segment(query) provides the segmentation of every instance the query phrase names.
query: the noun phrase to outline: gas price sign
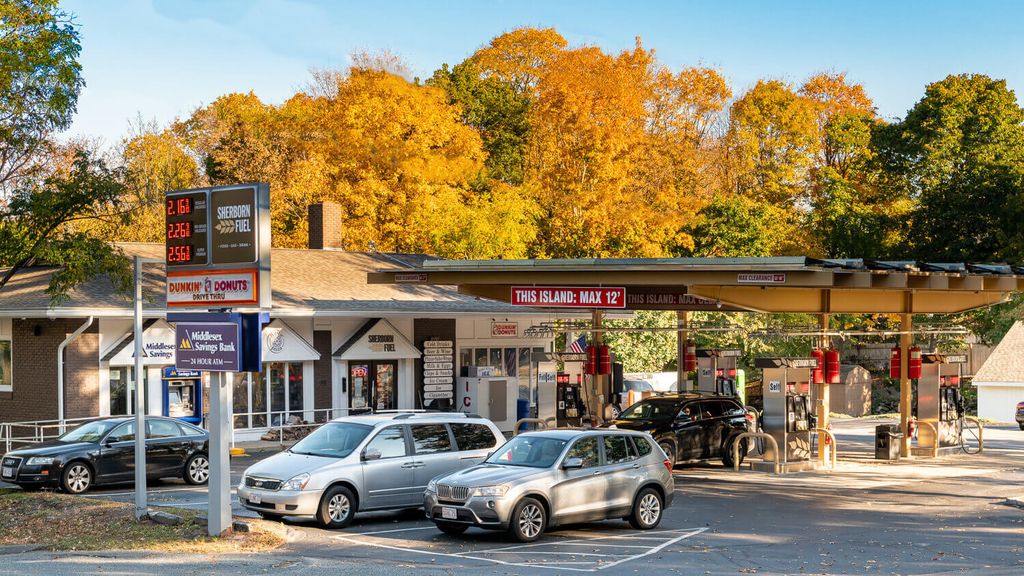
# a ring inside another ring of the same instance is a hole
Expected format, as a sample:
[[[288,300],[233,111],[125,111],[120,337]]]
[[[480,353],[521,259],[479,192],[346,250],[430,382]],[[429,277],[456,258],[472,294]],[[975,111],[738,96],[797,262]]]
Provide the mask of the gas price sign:
[[[206,191],[168,193],[165,203],[166,241],[166,263],[169,268],[184,266],[206,265],[209,261],[207,241],[208,227],[207,217],[208,213],[208,199]]]

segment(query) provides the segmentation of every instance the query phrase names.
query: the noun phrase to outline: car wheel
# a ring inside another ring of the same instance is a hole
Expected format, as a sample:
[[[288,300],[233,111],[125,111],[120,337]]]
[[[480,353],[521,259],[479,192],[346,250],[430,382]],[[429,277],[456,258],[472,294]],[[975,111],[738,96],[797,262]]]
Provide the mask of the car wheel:
[[[732,468],[736,464],[733,460],[733,447],[734,441],[731,440],[726,442],[723,448],[722,462],[727,467]],[[748,443],[747,439],[740,440],[739,459],[739,464],[742,464],[748,450]]]
[[[438,529],[446,535],[455,536],[462,535],[468,529],[468,525],[453,523],[442,521],[436,521],[435,523]]]
[[[663,501],[659,493],[655,489],[647,487],[641,490],[635,499],[631,516],[629,518],[629,523],[635,528],[643,530],[647,530],[655,528],[660,523],[663,512]]]
[[[210,472],[210,466],[208,458],[205,454],[193,454],[186,462],[185,466],[184,479],[188,484],[195,485],[201,485],[208,483]]]
[[[66,466],[62,475],[62,488],[67,492],[73,494],[80,494],[85,492],[91,487],[92,481],[92,470],[86,463],[78,461],[79,462],[73,462]]]
[[[261,511],[257,511],[257,514],[262,518],[269,521],[281,521],[283,517],[282,515]]]
[[[343,528],[350,524],[355,515],[356,499],[350,490],[343,486],[335,486],[325,493],[321,500],[316,517],[320,524],[326,528]]]
[[[674,444],[668,441],[659,441],[659,446],[673,464],[673,467],[677,461],[677,457]]]
[[[512,537],[521,542],[531,542],[537,540],[543,533],[546,527],[546,513],[542,504],[536,499],[527,497],[521,500],[515,507],[511,516],[509,530]]]
[[[1024,430],[1024,423],[1020,423],[1019,425],[1021,430]]]

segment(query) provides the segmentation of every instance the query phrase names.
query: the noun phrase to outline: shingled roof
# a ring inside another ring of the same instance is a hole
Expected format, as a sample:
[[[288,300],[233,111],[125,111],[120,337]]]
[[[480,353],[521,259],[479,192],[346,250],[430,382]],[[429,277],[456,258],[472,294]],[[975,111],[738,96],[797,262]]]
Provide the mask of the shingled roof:
[[[972,379],[975,384],[982,383],[1024,382],[1024,323],[1016,321]]]
[[[278,313],[359,314],[415,312],[420,313],[444,313],[467,312],[517,314],[536,311],[459,293],[454,287],[440,286],[367,284],[367,273],[385,267],[419,268],[428,257],[423,255],[295,249],[273,249],[272,257],[273,310]],[[49,297],[45,292],[54,269],[47,267],[30,268],[14,276],[0,292],[0,315],[60,312],[60,315],[71,316],[82,314],[119,315],[131,313],[131,302],[116,293],[108,278],[101,276],[76,288],[65,303],[57,308],[51,308]],[[163,264],[145,266],[144,288],[148,298],[146,306],[148,311],[165,309],[165,282]],[[120,243],[120,247],[130,256],[162,258],[164,249],[161,243]]]

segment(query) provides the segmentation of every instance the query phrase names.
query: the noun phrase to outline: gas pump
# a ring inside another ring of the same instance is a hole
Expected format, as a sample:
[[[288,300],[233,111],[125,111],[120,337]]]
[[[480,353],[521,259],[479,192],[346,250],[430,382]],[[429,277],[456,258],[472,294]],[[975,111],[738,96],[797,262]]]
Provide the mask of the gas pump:
[[[738,362],[743,351],[736,349],[701,349],[696,351],[697,357],[697,388],[699,392],[731,396],[740,396]]]
[[[914,451],[917,455],[931,455],[937,443],[939,452],[958,450],[962,443],[964,408],[960,387],[961,366],[968,360],[966,354],[923,354],[921,375],[918,381],[917,414],[918,420],[928,422],[935,426],[934,433],[928,426],[921,426],[918,430],[917,446]]]
[[[773,436],[778,444],[780,465],[783,471],[796,471],[813,468],[811,448],[811,436],[813,425],[813,410],[810,397],[812,370],[819,365],[816,358],[756,358],[754,367],[762,369],[764,414],[763,419],[763,431]],[[774,465],[775,454],[770,444],[766,444],[764,464],[770,467]]]
[[[202,408],[202,397],[201,372],[197,371],[176,370],[172,365],[164,368],[162,373],[163,415],[179,419],[194,424],[201,424],[203,419]]]
[[[582,425],[583,411],[583,403],[581,395],[582,384],[581,375],[577,374],[577,381],[572,383],[570,373],[557,373],[556,380],[556,427],[578,427]]]

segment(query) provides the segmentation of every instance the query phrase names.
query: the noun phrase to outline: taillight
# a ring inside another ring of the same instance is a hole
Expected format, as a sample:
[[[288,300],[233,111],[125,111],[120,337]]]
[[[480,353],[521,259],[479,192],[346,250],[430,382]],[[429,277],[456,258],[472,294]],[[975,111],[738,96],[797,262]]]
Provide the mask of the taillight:
[[[745,414],[745,419],[749,422],[753,422],[754,420],[754,416],[752,413],[748,412],[746,413]]]
[[[663,464],[670,473],[671,473],[673,468],[673,464],[671,460],[667,459],[663,460]]]

